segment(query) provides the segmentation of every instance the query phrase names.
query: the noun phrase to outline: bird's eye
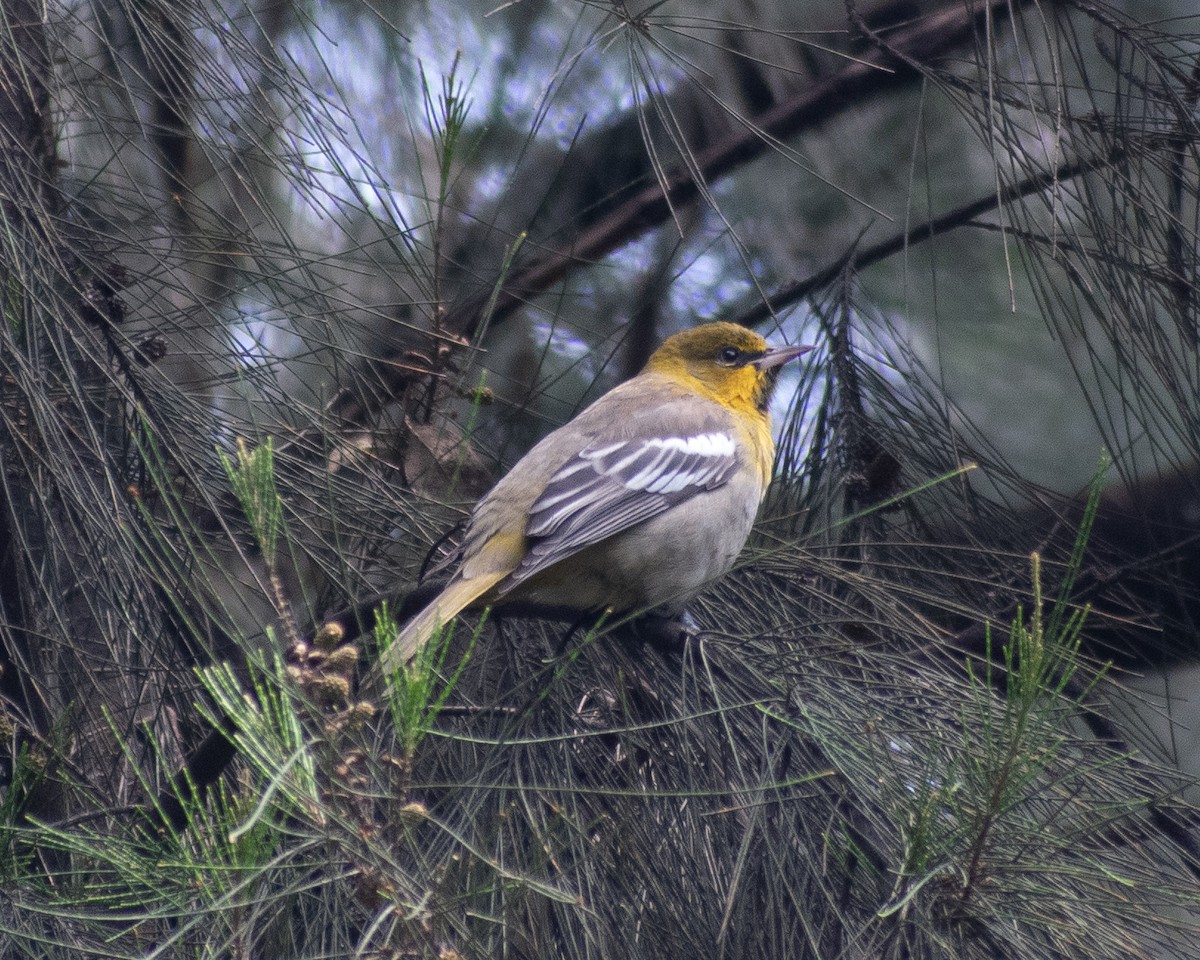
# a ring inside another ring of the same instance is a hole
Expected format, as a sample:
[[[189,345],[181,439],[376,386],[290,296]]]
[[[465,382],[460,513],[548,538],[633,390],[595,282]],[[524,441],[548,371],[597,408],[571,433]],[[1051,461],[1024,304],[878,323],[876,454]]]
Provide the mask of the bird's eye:
[[[742,351],[735,347],[729,346],[721,348],[718,354],[718,363],[728,366],[734,366],[742,357]]]

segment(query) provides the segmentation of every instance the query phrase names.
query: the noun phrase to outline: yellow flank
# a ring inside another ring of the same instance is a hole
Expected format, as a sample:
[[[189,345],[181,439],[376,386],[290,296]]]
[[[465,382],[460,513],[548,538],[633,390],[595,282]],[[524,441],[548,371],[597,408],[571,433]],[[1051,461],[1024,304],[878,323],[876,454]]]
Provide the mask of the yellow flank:
[[[518,567],[526,554],[527,546],[524,523],[518,529],[502,529],[486,537],[476,550],[465,556],[458,572],[458,578],[471,580],[484,579],[495,573],[506,575]]]
[[[768,406],[779,368],[811,347],[771,348],[761,336],[735,324],[715,322],[673,335],[651,356],[643,373],[609,393],[536,445],[478,504],[465,533],[458,567],[443,592],[403,628],[392,646],[388,666],[394,668],[409,659],[441,627],[466,608],[519,598],[560,611],[596,612],[607,608],[619,613],[684,602],[710,580],[728,571],[746,541],[761,497],[771,479],[774,451]]]
[[[775,455],[775,444],[769,418],[762,416],[753,428],[747,430],[745,439],[755,450],[753,457],[759,471],[763,493],[765,494],[772,478]]]

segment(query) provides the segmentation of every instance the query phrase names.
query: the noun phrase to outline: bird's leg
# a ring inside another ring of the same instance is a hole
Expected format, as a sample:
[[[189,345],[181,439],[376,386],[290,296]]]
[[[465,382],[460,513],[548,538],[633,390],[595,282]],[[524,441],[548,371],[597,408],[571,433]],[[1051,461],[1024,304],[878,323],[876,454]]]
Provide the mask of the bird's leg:
[[[585,634],[598,629],[612,614],[612,610],[606,610],[599,613],[593,611],[586,613],[575,620],[564,634],[555,652],[555,659],[561,657],[565,652],[575,634],[582,630]]]

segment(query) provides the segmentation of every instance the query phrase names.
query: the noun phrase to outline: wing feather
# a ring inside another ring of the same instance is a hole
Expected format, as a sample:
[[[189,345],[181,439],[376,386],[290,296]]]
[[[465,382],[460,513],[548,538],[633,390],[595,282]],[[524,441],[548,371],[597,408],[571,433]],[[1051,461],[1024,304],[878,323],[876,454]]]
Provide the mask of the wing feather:
[[[526,558],[507,580],[513,586],[570,555],[636,525],[699,493],[723,486],[738,468],[738,456],[733,438],[728,432],[715,430],[684,437],[643,437],[584,448],[556,471],[532,507],[526,533],[530,543]]]

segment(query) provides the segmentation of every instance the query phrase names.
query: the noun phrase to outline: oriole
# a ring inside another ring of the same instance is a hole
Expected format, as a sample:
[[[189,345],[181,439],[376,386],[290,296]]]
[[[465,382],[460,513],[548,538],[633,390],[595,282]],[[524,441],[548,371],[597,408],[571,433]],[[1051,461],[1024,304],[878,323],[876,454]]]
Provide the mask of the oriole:
[[[464,609],[517,601],[562,611],[626,613],[662,607],[679,610],[704,584],[728,571],[745,544],[773,471],[774,449],[768,406],[780,366],[812,349],[809,345],[770,348],[762,336],[724,321],[687,330],[665,339],[639,375],[620,385],[534,446],[480,501],[469,519],[451,578],[440,594],[402,629],[388,652],[392,667],[410,658],[436,631]]]

